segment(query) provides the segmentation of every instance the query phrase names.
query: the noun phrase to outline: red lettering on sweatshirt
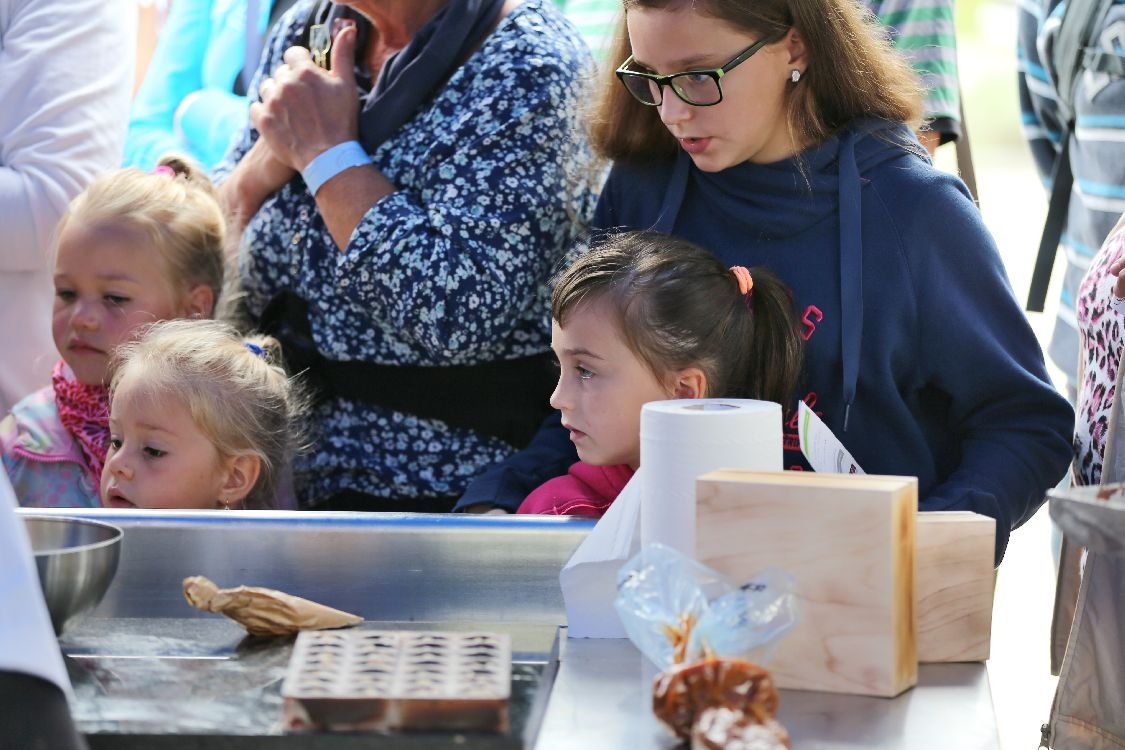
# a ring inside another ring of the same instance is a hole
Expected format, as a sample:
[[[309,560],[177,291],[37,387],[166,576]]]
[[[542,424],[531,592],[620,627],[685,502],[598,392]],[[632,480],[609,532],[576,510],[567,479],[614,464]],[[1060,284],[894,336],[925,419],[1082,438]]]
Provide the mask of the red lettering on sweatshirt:
[[[819,308],[814,305],[809,305],[801,319],[805,330],[802,334],[803,339],[808,341],[815,331],[817,324],[824,319],[823,313]]]

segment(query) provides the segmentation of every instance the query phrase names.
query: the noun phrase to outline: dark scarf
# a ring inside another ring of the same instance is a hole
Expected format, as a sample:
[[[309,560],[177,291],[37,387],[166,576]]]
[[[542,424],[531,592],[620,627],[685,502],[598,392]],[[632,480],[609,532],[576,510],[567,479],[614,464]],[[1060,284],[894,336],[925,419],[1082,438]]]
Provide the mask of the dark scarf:
[[[448,4],[420,29],[405,48],[388,59],[362,106],[359,125],[360,140],[370,154],[414,116],[418,109],[432,98],[455,70],[477,49],[494,27],[504,0],[451,0]]]

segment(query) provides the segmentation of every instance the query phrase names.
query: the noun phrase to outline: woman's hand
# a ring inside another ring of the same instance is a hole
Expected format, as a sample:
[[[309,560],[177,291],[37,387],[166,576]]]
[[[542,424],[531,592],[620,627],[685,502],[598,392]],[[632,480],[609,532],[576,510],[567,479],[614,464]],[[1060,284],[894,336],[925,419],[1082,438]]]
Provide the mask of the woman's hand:
[[[246,169],[254,175],[257,186],[267,197],[277,191],[296,175],[296,171],[280,159],[268,143],[259,138],[240,161],[240,165],[244,165]]]
[[[302,47],[290,47],[284,54],[284,64],[276,69],[272,78],[264,79],[259,88],[261,100],[250,106],[250,120],[280,162],[293,170],[300,171],[314,158],[329,148],[343,142],[357,139],[359,100],[354,74],[356,27],[347,25],[337,33],[331,50],[332,70],[324,70],[313,63],[309,50]]]
[[[291,180],[296,170],[279,160],[267,142],[259,138],[239,161],[230,175],[219,187],[219,195],[229,218],[229,230],[233,236],[239,236],[249,220],[260,208],[267,198]],[[232,252],[237,248],[237,244],[232,242]]]
[[[250,118],[272,155],[289,170],[303,171],[312,160],[328,149],[346,141],[358,140],[359,97],[354,75],[356,28],[352,24],[341,29],[334,39],[331,52],[332,70],[324,70],[313,63],[309,50],[293,46],[284,53],[284,64],[259,86],[261,101],[251,105]],[[359,222],[376,202],[395,190],[395,186],[372,165],[364,165],[338,173],[321,186],[315,196],[321,216],[339,250],[344,251]]]

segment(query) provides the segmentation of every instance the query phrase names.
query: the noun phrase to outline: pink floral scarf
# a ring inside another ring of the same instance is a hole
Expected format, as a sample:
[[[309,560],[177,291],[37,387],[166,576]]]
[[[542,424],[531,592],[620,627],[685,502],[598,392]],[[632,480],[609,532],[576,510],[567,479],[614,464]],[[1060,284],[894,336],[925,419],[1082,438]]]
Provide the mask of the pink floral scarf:
[[[106,387],[85,385],[75,379],[61,359],[56,365],[52,374],[52,383],[59,415],[63,425],[74,437],[81,448],[86,468],[96,480],[100,479],[106,456],[109,438],[108,420],[109,414],[108,393]]]

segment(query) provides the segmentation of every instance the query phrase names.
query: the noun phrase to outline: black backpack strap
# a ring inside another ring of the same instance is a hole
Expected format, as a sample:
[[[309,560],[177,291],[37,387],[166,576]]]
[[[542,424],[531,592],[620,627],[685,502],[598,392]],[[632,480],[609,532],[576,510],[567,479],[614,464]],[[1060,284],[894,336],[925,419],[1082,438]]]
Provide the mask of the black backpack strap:
[[[1062,149],[1053,166],[1052,183],[1047,215],[1032,275],[1026,309],[1033,312],[1043,312],[1046,296],[1058,248],[1066,221],[1073,179],[1069,156],[1070,128],[1068,128],[1062,145]]]
[[[1115,0],[1069,0],[1051,53],[1056,75],[1057,112],[1062,126],[1062,148],[1052,169],[1052,185],[1047,214],[1031,281],[1026,309],[1033,312],[1042,312],[1059,243],[1065,227],[1073,179],[1069,155],[1070,140],[1075,126],[1075,89],[1090,52],[1097,53],[1097,49],[1089,50],[1095,30]]]

